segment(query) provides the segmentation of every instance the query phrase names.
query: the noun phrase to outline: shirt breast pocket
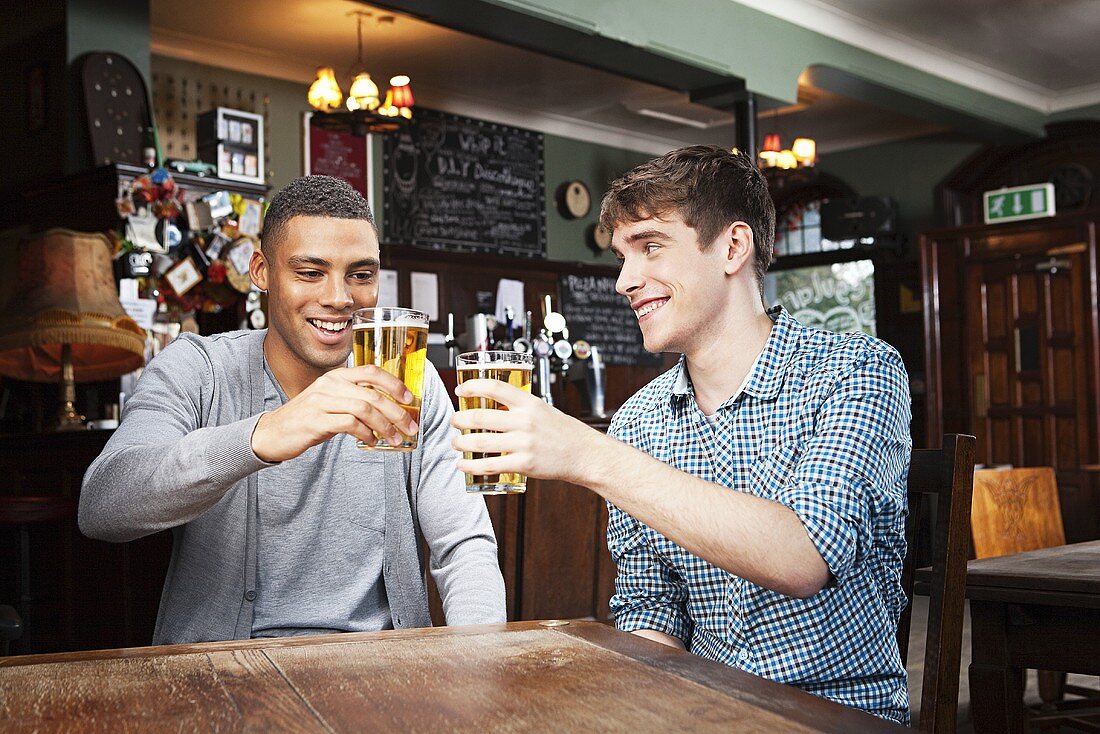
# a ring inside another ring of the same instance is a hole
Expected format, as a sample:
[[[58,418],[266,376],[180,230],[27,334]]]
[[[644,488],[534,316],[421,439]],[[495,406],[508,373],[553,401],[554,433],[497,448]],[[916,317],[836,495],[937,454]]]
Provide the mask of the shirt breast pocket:
[[[385,495],[386,491],[384,477],[385,457],[377,452],[353,448],[340,456],[336,472],[337,478],[337,488],[341,493],[348,518],[354,525],[384,534],[386,523]]]
[[[782,444],[753,462],[748,473],[748,492],[759,497],[774,500],[780,495],[782,490],[793,478],[796,465],[801,452],[799,446],[794,442]]]

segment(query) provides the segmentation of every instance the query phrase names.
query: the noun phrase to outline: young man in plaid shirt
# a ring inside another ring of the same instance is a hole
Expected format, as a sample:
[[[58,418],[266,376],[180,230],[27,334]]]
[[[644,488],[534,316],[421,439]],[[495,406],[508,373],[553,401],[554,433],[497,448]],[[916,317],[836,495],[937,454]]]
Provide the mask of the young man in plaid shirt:
[[[622,266],[616,287],[635,311],[647,351],[682,353],[679,363],[638,392],[615,414],[607,437],[525,393],[497,381],[471,381],[459,387],[459,394],[489,397],[508,405],[509,411],[461,411],[453,425],[497,432],[463,435],[453,443],[459,451],[506,452],[503,456],[458,462],[462,470],[479,474],[513,471],[588,487],[610,503],[608,543],[619,569],[611,605],[618,627],[899,722],[909,722],[906,676],[895,640],[897,622],[906,602],[899,582],[904,552],[905,485],[911,448],[908,381],[896,350],[863,333],[838,335],[804,327],[779,307],[767,311],[762,301],[763,276],[772,260],[775,215],[766,182],[750,157],[713,146],[691,146],[641,165],[613,183],[602,204],[601,223],[614,233],[612,247]]]

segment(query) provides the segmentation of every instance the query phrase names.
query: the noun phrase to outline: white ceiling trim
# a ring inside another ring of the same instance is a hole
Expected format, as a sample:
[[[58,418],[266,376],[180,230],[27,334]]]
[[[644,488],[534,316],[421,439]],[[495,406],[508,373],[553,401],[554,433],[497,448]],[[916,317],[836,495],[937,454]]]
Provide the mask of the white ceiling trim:
[[[683,144],[675,140],[544,112],[534,113],[520,106],[503,105],[496,101],[488,102],[473,95],[466,95],[415,83],[417,99],[429,107],[451,113],[534,130],[540,132],[652,155],[661,155]],[[303,102],[308,88],[314,77],[317,64],[266,49],[201,37],[155,26],[151,30],[150,47],[152,54],[265,77],[301,83]]]
[[[1080,87],[1065,91],[1055,96],[1055,100],[1051,107],[1051,112],[1057,112],[1100,104],[1100,84]]]
[[[903,64],[968,87],[1047,114],[1073,108],[1100,103],[1100,85],[1093,85],[1057,92],[918,40],[884,27],[875,25],[862,18],[815,0],[730,0],[737,3]]]

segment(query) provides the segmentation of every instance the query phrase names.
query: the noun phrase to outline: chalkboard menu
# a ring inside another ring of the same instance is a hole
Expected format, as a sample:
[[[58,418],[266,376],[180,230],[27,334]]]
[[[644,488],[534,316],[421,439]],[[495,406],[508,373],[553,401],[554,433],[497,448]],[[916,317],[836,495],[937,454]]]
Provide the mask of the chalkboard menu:
[[[543,135],[531,131],[425,109],[418,107],[411,123],[399,133],[386,136],[383,145],[383,199],[385,239],[390,242],[432,247],[445,250],[482,252],[544,258],[546,241],[545,226]]]
[[[600,348],[606,364],[615,365],[655,366],[661,363],[661,355],[645,352],[636,316],[625,298],[615,291],[615,278],[610,276],[565,274],[561,279],[561,310],[567,321],[571,340],[581,338]]]

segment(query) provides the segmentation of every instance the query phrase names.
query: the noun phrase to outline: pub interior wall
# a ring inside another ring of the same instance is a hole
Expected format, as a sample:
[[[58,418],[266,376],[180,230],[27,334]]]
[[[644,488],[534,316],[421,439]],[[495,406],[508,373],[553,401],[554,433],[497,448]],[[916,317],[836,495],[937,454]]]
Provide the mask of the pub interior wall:
[[[194,158],[194,114],[219,104],[265,114],[266,177],[274,192],[303,172],[303,114],[310,109],[305,100],[306,84],[243,73],[157,55],[152,58],[151,75],[162,143],[168,157]],[[586,228],[597,220],[599,201],[611,180],[652,156],[642,153],[544,133],[544,147],[547,218],[547,256],[549,260],[590,262],[611,265],[614,259],[608,254],[597,254],[585,244]],[[559,215],[554,204],[554,191],[561,182],[575,179],[583,180],[591,191],[593,203],[588,216],[575,220],[568,220]],[[374,165],[374,190],[381,191],[382,178],[380,165]],[[371,154],[375,161],[380,160],[382,142],[375,138]],[[187,81],[187,101],[180,99],[183,79]],[[375,206],[379,224],[384,226],[379,206]]]
[[[917,239],[920,232],[939,224],[935,219],[934,187],[958,165],[982,147],[979,143],[952,141],[930,137],[851,149],[822,155],[818,164],[822,169],[845,180],[862,196],[892,196],[898,203],[898,230],[904,239],[906,257],[917,259]]]

